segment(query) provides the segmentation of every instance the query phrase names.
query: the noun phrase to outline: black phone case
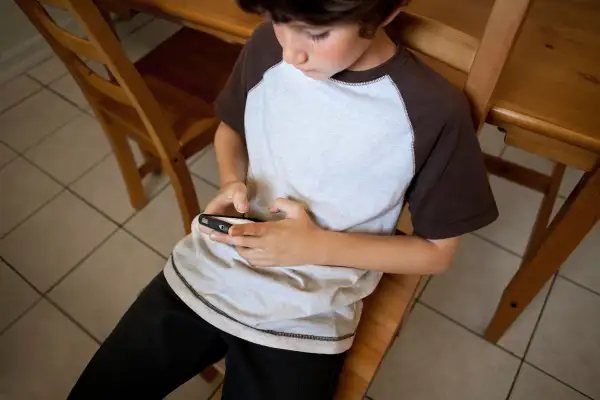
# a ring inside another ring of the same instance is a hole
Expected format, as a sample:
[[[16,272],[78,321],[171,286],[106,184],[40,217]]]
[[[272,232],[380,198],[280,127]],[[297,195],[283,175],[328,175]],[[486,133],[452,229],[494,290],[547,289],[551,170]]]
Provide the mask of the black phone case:
[[[260,221],[251,218],[241,217],[236,217],[216,215],[206,214],[201,214],[199,218],[199,223],[202,225],[222,233],[228,234],[229,229],[232,225],[232,224],[222,220],[219,218],[241,219],[256,222]]]

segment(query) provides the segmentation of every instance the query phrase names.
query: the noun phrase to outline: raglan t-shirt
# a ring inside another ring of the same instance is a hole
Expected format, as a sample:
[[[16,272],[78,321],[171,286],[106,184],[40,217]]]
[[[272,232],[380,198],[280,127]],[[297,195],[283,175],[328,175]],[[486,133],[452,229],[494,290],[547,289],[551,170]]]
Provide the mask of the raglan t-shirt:
[[[249,162],[247,177],[250,200],[250,216],[266,220],[277,218],[269,213],[269,208],[277,197],[291,198],[302,203],[322,228],[337,231],[392,235],[404,203],[409,203],[415,235],[428,239],[451,238],[479,229],[496,219],[497,210],[490,188],[466,100],[461,93],[402,47],[385,63],[367,71],[343,71],[327,80],[313,80],[282,60],[282,50],[269,23],[257,29],[242,51],[228,82],[217,100],[216,107],[221,120],[243,137],[247,147]],[[333,354],[349,350],[362,312],[362,300],[375,289],[381,277],[379,272],[336,266],[310,265],[262,268],[252,267],[229,245],[214,242],[199,230],[195,219],[191,234],[177,244],[164,271],[167,281],[181,299],[201,317],[222,331],[260,345],[304,352]]]

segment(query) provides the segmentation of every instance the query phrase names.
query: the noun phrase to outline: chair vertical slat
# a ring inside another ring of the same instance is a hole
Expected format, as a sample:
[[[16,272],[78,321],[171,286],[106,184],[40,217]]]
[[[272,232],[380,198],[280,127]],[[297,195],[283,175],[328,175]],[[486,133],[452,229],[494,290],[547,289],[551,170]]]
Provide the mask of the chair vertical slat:
[[[531,4],[531,0],[496,0],[487,22],[486,27],[467,79],[464,90],[471,104],[474,123],[478,129],[483,125],[489,111],[489,104],[494,90],[514,45]]]
[[[63,29],[54,23],[42,7],[35,7],[32,11],[38,15],[40,24],[54,37],[56,41],[74,53],[80,56],[103,63],[105,62],[105,57],[88,40],[79,37]]]

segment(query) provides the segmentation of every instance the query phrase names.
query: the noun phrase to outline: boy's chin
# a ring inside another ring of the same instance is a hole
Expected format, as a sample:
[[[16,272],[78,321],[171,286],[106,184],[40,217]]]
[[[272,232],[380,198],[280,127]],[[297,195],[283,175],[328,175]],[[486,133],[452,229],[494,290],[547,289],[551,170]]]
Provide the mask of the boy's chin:
[[[301,70],[302,73],[306,76],[314,80],[326,80],[330,78],[335,74],[333,74],[316,70],[311,70],[305,71]]]

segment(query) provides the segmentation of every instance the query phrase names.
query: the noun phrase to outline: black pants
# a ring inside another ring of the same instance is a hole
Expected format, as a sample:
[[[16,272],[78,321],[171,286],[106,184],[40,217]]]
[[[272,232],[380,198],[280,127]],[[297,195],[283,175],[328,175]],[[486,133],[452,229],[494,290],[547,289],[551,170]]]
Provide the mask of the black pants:
[[[89,363],[70,394],[69,399],[76,400],[161,399],[207,367],[227,355],[226,362],[227,373],[224,381],[223,400],[323,400],[332,398],[344,360],[344,354],[332,355],[313,354],[276,349],[251,343],[220,331],[199,317],[180,300],[160,273],[142,292]]]

